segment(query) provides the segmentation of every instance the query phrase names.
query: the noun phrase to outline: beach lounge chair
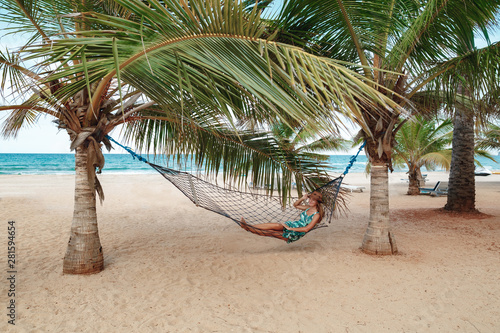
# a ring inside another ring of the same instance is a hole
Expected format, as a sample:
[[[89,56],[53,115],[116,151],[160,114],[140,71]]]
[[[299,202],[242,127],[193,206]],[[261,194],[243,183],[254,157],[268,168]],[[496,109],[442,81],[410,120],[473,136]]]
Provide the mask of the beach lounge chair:
[[[448,182],[446,182],[438,181],[434,187],[435,188],[419,188],[420,190],[420,194],[427,194],[433,196],[447,195],[448,189]]]
[[[362,191],[366,188],[364,186],[360,186],[346,185],[341,185],[341,188],[346,190],[352,193],[353,192],[364,192]]]

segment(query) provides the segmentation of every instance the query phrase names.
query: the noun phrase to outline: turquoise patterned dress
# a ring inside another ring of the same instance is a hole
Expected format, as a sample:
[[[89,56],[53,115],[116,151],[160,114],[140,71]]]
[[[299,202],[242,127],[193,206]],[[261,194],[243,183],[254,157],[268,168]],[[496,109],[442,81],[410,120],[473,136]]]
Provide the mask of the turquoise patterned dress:
[[[311,222],[313,218],[318,212],[315,213],[309,216],[307,214],[308,209],[307,209],[300,214],[300,219],[297,221],[289,221],[285,222],[286,225],[292,228],[298,228],[307,226]],[[285,228],[283,233],[283,237],[288,238],[287,244],[296,241],[302,237],[307,233],[303,232],[300,232],[288,230]]]

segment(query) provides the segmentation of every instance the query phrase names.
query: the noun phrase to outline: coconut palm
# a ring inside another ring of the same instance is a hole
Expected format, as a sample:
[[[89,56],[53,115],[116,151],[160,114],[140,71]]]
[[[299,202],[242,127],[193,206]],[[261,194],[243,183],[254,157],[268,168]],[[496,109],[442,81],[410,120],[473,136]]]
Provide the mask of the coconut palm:
[[[417,116],[411,121],[406,122],[401,128],[396,135],[397,144],[394,148],[394,164],[405,164],[408,168],[408,176],[409,182],[408,195],[418,195],[420,192],[419,188],[422,180],[421,168],[425,166],[427,170],[432,170],[437,166],[441,167],[448,170],[451,162],[451,150],[448,148],[451,143],[452,133],[452,121],[449,119],[439,122],[435,119],[426,119],[421,116]]]
[[[445,97],[443,101],[452,112],[454,125],[452,148],[452,157],[448,190],[448,197],[445,209],[453,211],[476,211],[475,202],[475,162],[474,158],[475,144],[475,124],[483,124],[488,116],[498,112],[498,103],[500,55],[500,43],[493,44],[481,49],[477,49],[472,35],[463,34],[459,40],[458,55],[446,62],[446,69],[436,76],[434,84],[434,89],[441,91]]]
[[[393,163],[398,166],[406,166],[408,169],[408,176],[409,180],[408,195],[417,195],[420,193],[419,189],[422,185],[422,177],[421,168],[424,167],[428,170],[434,170],[437,166],[446,170],[450,170],[452,151],[450,147],[452,140],[453,128],[451,119],[439,120],[435,118],[428,119],[422,115],[417,115],[410,121],[403,125],[396,135],[397,144],[394,149]],[[481,140],[476,145],[474,149],[474,155],[486,158],[495,161],[491,155],[485,149],[489,148],[488,144],[489,140]],[[492,127],[492,132],[487,132],[494,138],[494,130]],[[480,165],[482,164],[475,158],[475,164]]]
[[[96,191],[103,198],[102,191],[95,173],[104,168],[102,145],[112,148],[105,136],[117,127],[124,125],[126,136],[144,150],[152,148],[158,152],[195,155],[199,164],[204,164],[209,172],[217,172],[221,166],[230,176],[257,166],[261,172],[252,174],[257,183],[281,174],[288,181],[279,184],[282,195],[289,193],[291,175],[308,171],[306,167],[283,152],[270,137],[259,133],[237,133],[239,120],[252,118],[258,123],[316,121],[308,128],[320,135],[331,134],[338,113],[356,119],[363,112],[359,104],[372,109],[397,107],[395,103],[366,83],[364,78],[341,63],[309,54],[300,48],[273,41],[276,34],[261,17],[256,6],[248,13],[240,1],[147,1],[131,0],[109,1],[76,1],[48,0],[28,1],[0,0],[0,4],[5,12],[0,19],[10,24],[8,31],[22,32],[31,36],[19,52],[4,51],[0,56],[0,68],[5,89],[12,89],[19,102],[0,107],[10,112],[3,126],[3,136],[16,136],[20,128],[38,121],[41,115],[53,117],[57,125],[69,134],[75,154],[75,204],[70,238],[63,265],[64,273],[86,274],[100,271],[103,267],[103,255],[98,233],[96,210]]]
[[[443,62],[455,54],[460,54],[458,47],[460,37],[458,31],[474,34],[476,28],[486,33],[500,7],[500,1],[450,0],[425,0],[421,1],[403,0],[365,0],[361,1],[323,0],[302,1],[298,0],[286,0],[278,16],[276,26],[284,32],[277,37],[308,47],[311,51],[321,55],[363,65],[362,73],[365,78],[378,82],[380,86],[395,92],[387,95],[400,105],[408,108],[410,113],[415,113],[407,101],[413,99],[433,80],[448,69]],[[372,164],[370,216],[362,247],[365,253],[384,254],[396,253],[397,247],[389,224],[388,187],[388,170],[392,170],[392,154],[395,143],[395,135],[407,119],[396,114],[374,114],[370,106],[362,106],[363,111],[355,121],[368,124],[368,128],[363,128],[363,134],[367,141],[366,150]],[[381,73],[381,68],[387,72]]]

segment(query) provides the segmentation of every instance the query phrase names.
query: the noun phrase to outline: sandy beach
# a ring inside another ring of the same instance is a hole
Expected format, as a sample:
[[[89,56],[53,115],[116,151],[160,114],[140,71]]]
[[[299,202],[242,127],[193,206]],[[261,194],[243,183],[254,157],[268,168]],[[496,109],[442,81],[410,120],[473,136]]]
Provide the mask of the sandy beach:
[[[105,271],[91,276],[62,275],[62,261],[68,240],[73,208],[74,175],[0,176],[1,265],[3,278],[0,288],[2,311],[0,331],[19,332],[486,332],[500,332],[500,175],[476,178],[478,215],[447,214],[439,210],[446,202],[446,197],[406,196],[405,173],[390,174],[390,201],[392,225],[399,251],[399,255],[382,257],[363,254],[359,249],[368,220],[369,208],[369,181],[364,174],[348,174],[345,183],[367,187],[363,193],[352,193],[349,200],[349,213],[335,220],[329,227],[314,231],[298,242],[290,244],[274,239],[255,236],[246,232],[228,219],[195,206],[159,175],[104,175],[100,177],[106,196],[104,204],[98,207],[99,228],[105,259]],[[6,250],[8,221],[15,221],[17,249],[16,326],[8,325],[6,313],[8,287]],[[440,180],[447,181],[447,173],[429,173],[429,186]]]

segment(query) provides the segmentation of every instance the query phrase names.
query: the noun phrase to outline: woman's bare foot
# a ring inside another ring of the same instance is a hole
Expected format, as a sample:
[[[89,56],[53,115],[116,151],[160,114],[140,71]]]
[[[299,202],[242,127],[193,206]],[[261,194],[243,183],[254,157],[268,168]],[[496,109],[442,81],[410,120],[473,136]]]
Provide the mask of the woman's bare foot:
[[[243,216],[240,221],[240,226],[244,229],[248,231],[251,231],[248,225],[244,219]]]

